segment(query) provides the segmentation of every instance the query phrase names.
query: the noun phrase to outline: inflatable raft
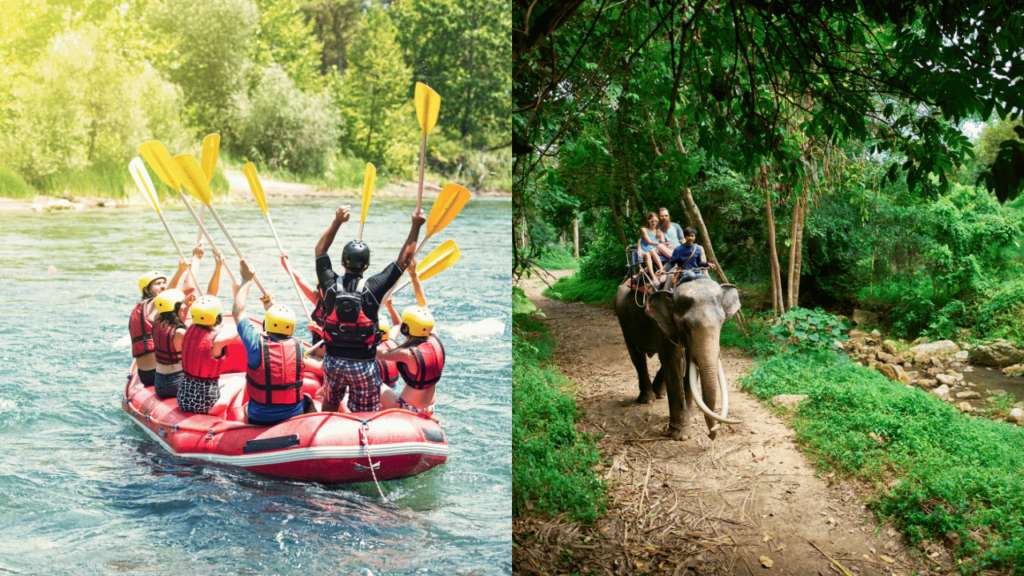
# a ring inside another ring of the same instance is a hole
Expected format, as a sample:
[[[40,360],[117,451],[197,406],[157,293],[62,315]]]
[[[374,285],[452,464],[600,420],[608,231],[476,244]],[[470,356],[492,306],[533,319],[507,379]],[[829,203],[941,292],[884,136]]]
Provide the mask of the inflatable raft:
[[[272,476],[326,483],[368,482],[400,478],[419,474],[445,462],[448,454],[447,438],[436,419],[397,409],[368,413],[317,413],[300,415],[272,427],[245,424],[245,373],[246,353],[239,341],[228,346],[228,368],[221,377],[222,402],[227,399],[227,409],[219,416],[185,413],[178,408],[176,399],[160,400],[152,388],[141,385],[134,362],[125,386],[122,407],[145,432],[169,452],[181,457],[237,467]],[[319,380],[309,376],[302,390],[315,398],[320,386]]]

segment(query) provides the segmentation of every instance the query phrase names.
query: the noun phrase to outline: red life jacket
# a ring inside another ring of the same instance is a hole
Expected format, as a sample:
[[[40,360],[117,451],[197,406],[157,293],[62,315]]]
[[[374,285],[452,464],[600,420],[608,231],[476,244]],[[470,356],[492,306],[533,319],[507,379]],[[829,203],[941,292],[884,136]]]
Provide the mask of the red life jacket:
[[[267,405],[295,404],[302,400],[303,368],[301,342],[294,338],[277,341],[270,340],[267,334],[263,333],[260,337],[261,353],[261,364],[255,368],[247,368],[246,377],[246,390],[251,401]]]
[[[365,291],[366,278],[359,280],[355,292],[346,291],[339,281],[335,289],[335,305],[324,320],[324,328],[327,353],[333,356],[347,359],[362,360],[373,359],[376,354],[376,347],[380,340],[380,333],[376,319],[376,309],[371,309],[372,317],[365,312],[371,303],[367,301],[367,296],[372,299],[373,295]]]
[[[153,328],[152,323],[148,317],[144,313],[146,304],[152,301],[152,297],[141,301],[137,304],[130,315],[129,328],[132,345],[132,355],[137,358],[146,354],[154,351],[154,345],[152,337]]]
[[[153,336],[153,341],[155,349],[155,356],[158,363],[166,365],[173,365],[181,362],[182,355],[181,351],[175,349],[173,343],[178,326],[163,321],[159,321],[154,325]]]
[[[382,381],[390,387],[394,387],[399,376],[398,369],[398,362],[393,360],[385,361],[378,359],[377,362],[380,370]],[[394,350],[398,345],[395,340],[389,339],[381,342],[377,347],[386,351]]]
[[[210,330],[195,324],[187,328],[182,343],[182,365],[185,376],[196,380],[218,380],[221,373],[224,357],[214,359],[212,355],[213,342],[217,334],[216,330]]]
[[[409,348],[415,358],[415,369],[410,370],[405,363],[397,363],[397,369],[406,384],[416,389],[424,389],[437,383],[442,373],[445,361],[445,351],[441,342],[434,334],[430,334],[425,341]]]

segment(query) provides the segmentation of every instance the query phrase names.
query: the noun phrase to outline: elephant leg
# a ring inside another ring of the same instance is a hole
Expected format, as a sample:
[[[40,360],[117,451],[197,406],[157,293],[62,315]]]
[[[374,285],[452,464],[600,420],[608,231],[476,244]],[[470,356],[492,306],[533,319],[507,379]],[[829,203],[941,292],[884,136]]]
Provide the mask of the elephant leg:
[[[661,399],[665,398],[666,394],[665,378],[663,377],[666,375],[663,367],[658,370],[653,383],[653,391],[657,399]]]
[[[637,372],[639,384],[639,394],[635,402],[642,404],[650,403],[655,400],[655,395],[652,389],[652,383],[650,379],[646,355],[641,351],[627,338],[626,343],[631,360]]]
[[[686,440],[691,438],[693,434],[690,415],[686,410],[687,406],[684,396],[686,387],[684,386],[681,357],[681,350],[673,344],[668,342],[664,345],[660,356],[662,364],[663,381],[665,385],[669,403],[670,421],[666,436],[676,440]]]

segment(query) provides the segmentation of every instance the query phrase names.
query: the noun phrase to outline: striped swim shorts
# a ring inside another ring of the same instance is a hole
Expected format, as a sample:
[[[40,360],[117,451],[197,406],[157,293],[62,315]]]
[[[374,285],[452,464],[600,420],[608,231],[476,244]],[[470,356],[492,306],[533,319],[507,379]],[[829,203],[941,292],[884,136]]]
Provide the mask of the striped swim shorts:
[[[347,390],[349,392],[348,409],[352,412],[369,412],[381,410],[380,397],[380,390],[381,378],[379,367],[375,359],[363,360],[352,360],[334,357],[328,354],[324,356],[323,368],[328,400],[336,402],[340,402]]]

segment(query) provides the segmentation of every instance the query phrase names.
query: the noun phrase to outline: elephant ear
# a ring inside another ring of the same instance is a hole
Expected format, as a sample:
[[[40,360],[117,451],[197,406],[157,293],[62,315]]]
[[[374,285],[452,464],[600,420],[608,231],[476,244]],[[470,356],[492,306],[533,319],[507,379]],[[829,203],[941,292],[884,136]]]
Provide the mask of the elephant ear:
[[[740,308],[740,301],[737,286],[732,284],[722,284],[720,286],[723,292],[722,297],[722,305],[725,316],[724,320],[727,320],[733,316]]]
[[[673,293],[668,291],[658,291],[651,295],[648,305],[647,312],[655,321],[665,336],[674,341],[679,342],[677,337],[675,324],[673,318]]]

